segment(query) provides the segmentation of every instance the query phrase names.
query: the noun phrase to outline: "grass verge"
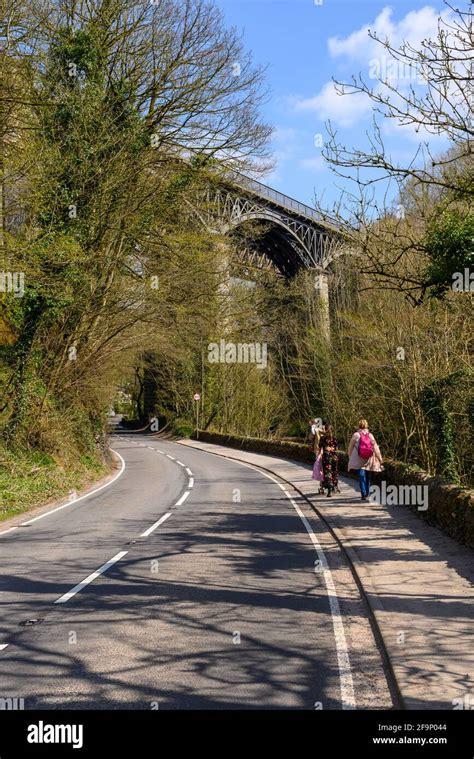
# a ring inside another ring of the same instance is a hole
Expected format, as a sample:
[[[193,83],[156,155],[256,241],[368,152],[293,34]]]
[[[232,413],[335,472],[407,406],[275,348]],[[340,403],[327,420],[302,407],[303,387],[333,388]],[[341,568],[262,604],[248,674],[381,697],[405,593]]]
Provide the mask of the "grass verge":
[[[37,451],[10,451],[0,445],[0,522],[43,504],[52,499],[60,499],[75,491],[79,491],[106,474],[111,470],[111,465],[92,455],[80,455],[72,463],[68,462],[67,466],[57,461],[50,455]]]

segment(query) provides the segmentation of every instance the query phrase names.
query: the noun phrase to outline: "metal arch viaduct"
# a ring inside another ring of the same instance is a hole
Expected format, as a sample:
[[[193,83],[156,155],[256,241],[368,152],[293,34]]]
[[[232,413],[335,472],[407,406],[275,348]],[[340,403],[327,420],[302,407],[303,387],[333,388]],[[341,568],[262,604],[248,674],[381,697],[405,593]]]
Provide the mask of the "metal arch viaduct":
[[[340,229],[322,219],[316,210],[262,183],[237,172],[231,172],[216,186],[209,186],[206,191],[205,206],[205,218],[201,217],[202,222],[213,232],[226,235],[247,222],[256,221],[265,222],[264,231],[256,242],[257,253],[245,252],[244,261],[252,265],[254,256],[267,260],[286,278],[290,279],[302,270],[308,272],[314,279],[315,294],[320,298],[323,329],[329,339],[330,333],[328,272],[331,263],[334,259],[349,252],[347,241]]]
[[[323,278],[332,260],[341,253],[344,242],[343,236],[337,227],[321,219],[316,210],[300,202],[257,181],[233,171],[227,180],[207,190],[206,206],[207,210],[206,226],[216,232],[226,234],[237,228],[246,222],[255,221],[265,222],[265,232],[257,241],[259,252],[265,255],[282,275],[290,279],[300,270],[312,270]]]

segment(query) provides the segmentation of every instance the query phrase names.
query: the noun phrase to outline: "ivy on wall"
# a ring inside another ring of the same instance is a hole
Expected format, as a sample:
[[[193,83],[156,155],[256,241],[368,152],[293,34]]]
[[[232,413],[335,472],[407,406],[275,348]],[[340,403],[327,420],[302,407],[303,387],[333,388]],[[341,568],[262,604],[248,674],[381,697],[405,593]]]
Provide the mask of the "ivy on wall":
[[[454,428],[453,413],[449,405],[449,392],[464,374],[461,370],[452,373],[445,377],[433,381],[425,387],[421,394],[420,404],[429,421],[431,432],[431,439],[433,443],[436,457],[438,474],[452,482],[459,483],[460,479],[457,468],[454,438],[455,433]]]

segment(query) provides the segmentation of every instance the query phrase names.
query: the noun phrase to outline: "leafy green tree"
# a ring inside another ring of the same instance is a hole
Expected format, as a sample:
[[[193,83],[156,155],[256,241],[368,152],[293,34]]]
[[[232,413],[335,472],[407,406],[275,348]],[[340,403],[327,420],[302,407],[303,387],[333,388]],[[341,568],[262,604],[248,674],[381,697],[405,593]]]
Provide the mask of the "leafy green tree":
[[[269,130],[259,117],[263,71],[254,66],[235,32],[224,28],[222,16],[215,6],[202,0],[158,0],[153,5],[135,0],[49,0],[31,4],[30,16],[18,19],[13,37],[23,24],[32,31],[29,45],[10,46],[8,62],[22,72],[21,84],[13,93],[23,118],[20,130],[11,118],[2,120],[17,148],[7,154],[6,194],[17,195],[22,212],[18,220],[6,218],[13,266],[25,273],[25,296],[19,300],[8,299],[8,312],[17,340],[3,351],[9,377],[6,382],[4,410],[8,417],[7,435],[31,439],[53,409],[83,408],[93,421],[105,399],[100,387],[119,357],[147,351],[154,337],[177,325],[183,311],[189,319],[208,297],[215,241],[199,226],[186,199],[204,175],[217,171],[224,160],[242,167],[252,157],[265,160]],[[235,76],[233,63],[240,60],[240,76]],[[184,287],[188,296],[183,309],[180,299]],[[188,287],[193,277],[202,287]],[[154,291],[152,280],[161,283]]]
[[[439,296],[445,292],[448,288],[453,287],[453,276],[457,273],[464,277],[464,270],[474,266],[474,214],[457,209],[444,209],[433,219],[426,232],[423,244],[430,261],[426,274],[427,282],[427,287],[433,288],[433,294]]]

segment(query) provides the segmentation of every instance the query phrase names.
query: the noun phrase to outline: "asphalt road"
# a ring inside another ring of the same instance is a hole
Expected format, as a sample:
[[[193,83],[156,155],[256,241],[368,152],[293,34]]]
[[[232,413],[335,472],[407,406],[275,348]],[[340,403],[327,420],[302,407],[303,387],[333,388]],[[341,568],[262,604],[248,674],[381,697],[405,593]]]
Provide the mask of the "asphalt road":
[[[374,641],[365,606],[339,547],[309,506],[291,489],[260,471],[212,454],[140,434],[118,434],[112,438],[112,446],[123,459],[123,473],[111,484],[94,494],[49,514],[52,508],[27,515],[20,521],[0,524],[0,699],[21,698],[26,709],[56,708],[61,709],[313,709],[388,708],[392,706],[380,655]]]

